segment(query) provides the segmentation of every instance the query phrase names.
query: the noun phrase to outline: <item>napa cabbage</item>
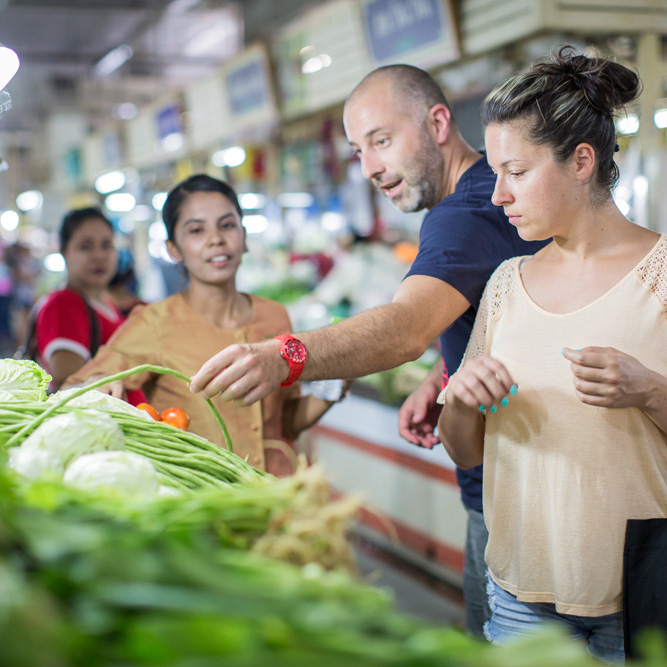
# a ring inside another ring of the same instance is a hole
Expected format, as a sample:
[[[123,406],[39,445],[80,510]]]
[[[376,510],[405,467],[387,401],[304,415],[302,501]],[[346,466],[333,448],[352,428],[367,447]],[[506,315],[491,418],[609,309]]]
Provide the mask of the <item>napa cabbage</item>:
[[[153,422],[154,420],[145,410],[140,410],[125,401],[102,392],[95,389],[92,389],[79,396],[68,401],[67,407],[71,407],[90,408],[104,412],[113,413],[121,413],[130,415]],[[49,397],[48,401],[57,402],[67,397],[71,393],[80,389],[80,387],[72,387],[58,392]]]
[[[52,378],[46,371],[33,361],[29,360],[0,359],[0,400],[7,401],[18,401],[23,400],[42,401],[46,400],[46,393]]]
[[[141,455],[126,451],[105,451],[82,455],[75,460],[67,467],[63,479],[65,484],[87,490],[102,490],[128,497],[157,498],[160,490],[160,484],[157,472],[151,462]]]
[[[105,413],[93,410],[85,411],[75,411],[54,416],[37,427],[22,443],[16,452],[12,452],[9,462],[9,466],[28,479],[36,479],[47,475],[52,477],[61,478],[67,467],[73,460],[82,455],[105,450],[122,450],[125,446],[123,433],[114,420]]]

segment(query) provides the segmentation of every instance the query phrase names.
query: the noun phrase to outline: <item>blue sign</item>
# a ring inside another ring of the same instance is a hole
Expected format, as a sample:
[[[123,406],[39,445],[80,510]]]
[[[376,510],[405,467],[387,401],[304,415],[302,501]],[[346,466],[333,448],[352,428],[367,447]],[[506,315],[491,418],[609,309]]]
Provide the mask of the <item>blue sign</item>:
[[[181,134],[183,130],[181,119],[181,109],[176,105],[170,105],[164,107],[157,112],[156,119],[158,134],[158,138],[162,140],[174,134]]]
[[[261,108],[268,103],[268,84],[261,61],[256,60],[229,72],[227,79],[227,84],[231,108],[234,114],[241,115]]]
[[[364,5],[364,20],[372,54],[374,61],[383,61],[442,39],[444,34],[444,14],[442,4],[443,0],[372,0]]]

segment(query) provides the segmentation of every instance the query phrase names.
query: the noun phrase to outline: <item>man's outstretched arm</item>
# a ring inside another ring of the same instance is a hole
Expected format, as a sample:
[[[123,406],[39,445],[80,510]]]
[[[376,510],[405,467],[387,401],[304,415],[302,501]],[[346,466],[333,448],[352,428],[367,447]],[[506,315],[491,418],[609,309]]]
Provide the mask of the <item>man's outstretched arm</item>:
[[[354,378],[392,368],[421,356],[431,341],[467,310],[470,304],[460,292],[441,280],[426,276],[411,276],[405,279],[397,291],[392,303],[371,309],[334,325],[297,334],[309,353],[301,379],[306,381],[337,378]],[[238,400],[247,405],[256,402],[277,388],[288,377],[289,367],[280,355],[281,342],[274,340],[264,342],[229,346],[207,361],[192,378],[191,390],[210,397],[220,392],[225,400]]]

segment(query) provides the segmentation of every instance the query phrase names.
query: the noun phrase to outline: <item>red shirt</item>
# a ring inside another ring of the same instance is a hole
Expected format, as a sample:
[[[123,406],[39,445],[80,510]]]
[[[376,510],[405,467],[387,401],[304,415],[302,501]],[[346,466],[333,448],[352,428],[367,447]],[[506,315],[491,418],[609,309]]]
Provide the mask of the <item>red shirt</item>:
[[[49,362],[53,353],[59,350],[69,350],[79,355],[86,361],[90,359],[91,334],[90,315],[82,296],[73,290],[66,288],[47,295],[38,312],[36,322],[37,352],[39,363],[49,371]],[[98,345],[106,344],[125,319],[111,301],[101,302],[90,300],[89,303],[97,317],[99,338]],[[134,405],[146,401],[143,392],[139,390],[127,392],[128,401]]]
[[[50,359],[54,352],[60,350],[70,350],[86,360],[90,359],[91,334],[90,315],[82,296],[73,290],[66,288],[49,294],[39,309],[36,322],[37,349],[40,361],[47,370]],[[125,319],[110,301],[103,303],[91,300],[89,302],[97,317],[99,337],[99,345],[105,344]]]

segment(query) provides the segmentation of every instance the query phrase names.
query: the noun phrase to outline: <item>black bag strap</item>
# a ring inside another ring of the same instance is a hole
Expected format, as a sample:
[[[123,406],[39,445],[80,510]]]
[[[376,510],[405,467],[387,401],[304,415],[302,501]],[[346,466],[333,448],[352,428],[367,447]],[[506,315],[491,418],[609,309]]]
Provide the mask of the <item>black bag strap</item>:
[[[89,320],[90,342],[89,348],[90,350],[91,358],[94,357],[100,346],[99,321],[96,313],[88,301],[80,293],[80,295],[86,306],[88,312]]]
[[[14,355],[14,359],[28,359],[36,361],[37,353],[36,320],[42,303],[40,300],[31,310],[29,318],[27,335],[24,344],[18,349]],[[89,324],[89,330],[90,342],[89,347],[91,358],[94,357],[100,346],[99,319],[94,309],[83,295],[77,291],[73,290],[79,295],[87,309]]]
[[[23,359],[36,360],[37,347],[36,330],[36,322],[40,304],[39,302],[34,305],[30,312],[29,317],[26,337],[24,342],[16,351],[13,356],[13,358],[18,360]]]

